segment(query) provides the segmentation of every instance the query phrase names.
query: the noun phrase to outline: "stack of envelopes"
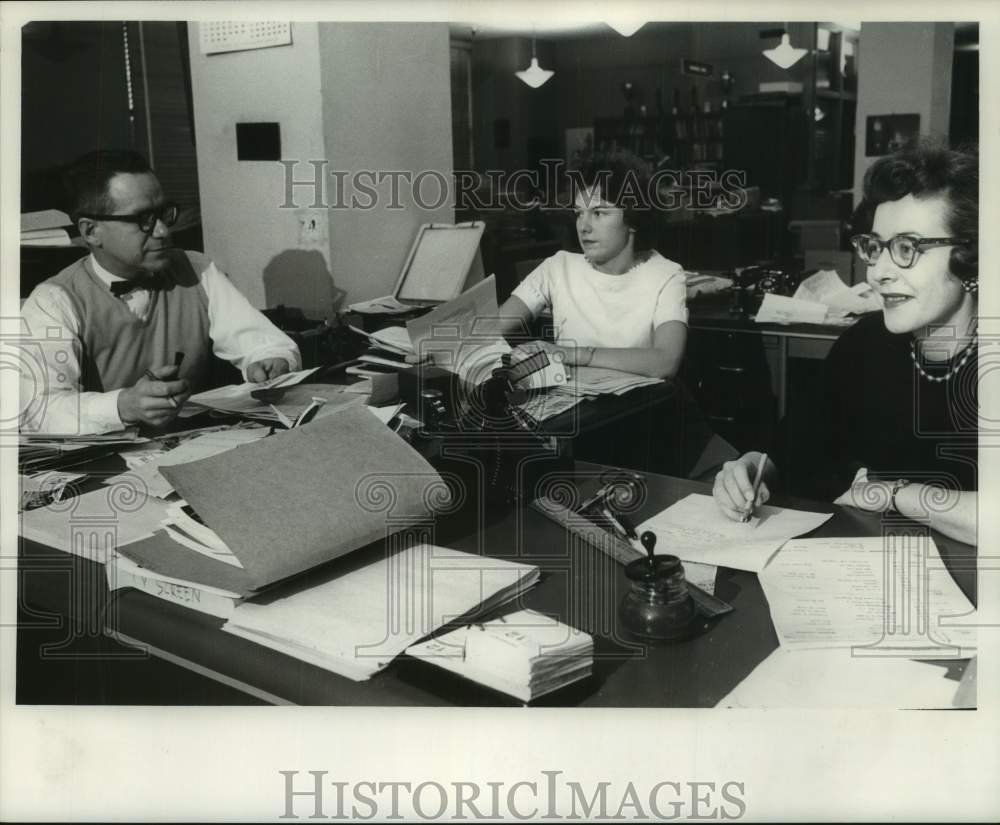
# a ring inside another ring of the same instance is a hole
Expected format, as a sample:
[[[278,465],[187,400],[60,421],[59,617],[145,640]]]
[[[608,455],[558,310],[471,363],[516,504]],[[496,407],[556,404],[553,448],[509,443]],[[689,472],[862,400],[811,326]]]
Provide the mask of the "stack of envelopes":
[[[593,640],[590,635],[532,610],[523,610],[489,622],[462,627],[433,639],[408,648],[407,654],[431,663],[496,690],[528,702],[591,675],[593,665]]]

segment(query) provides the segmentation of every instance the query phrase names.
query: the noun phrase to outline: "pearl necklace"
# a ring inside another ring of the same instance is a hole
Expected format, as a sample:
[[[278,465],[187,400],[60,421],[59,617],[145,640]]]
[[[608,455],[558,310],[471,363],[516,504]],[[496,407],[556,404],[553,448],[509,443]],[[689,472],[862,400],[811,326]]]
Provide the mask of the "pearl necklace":
[[[921,377],[931,382],[937,383],[950,381],[953,376],[963,367],[970,357],[978,341],[978,333],[974,333],[969,343],[963,348],[957,361],[945,374],[937,376],[930,374],[923,369],[919,362],[916,351],[916,341],[911,339],[910,346],[910,353],[914,366]]]

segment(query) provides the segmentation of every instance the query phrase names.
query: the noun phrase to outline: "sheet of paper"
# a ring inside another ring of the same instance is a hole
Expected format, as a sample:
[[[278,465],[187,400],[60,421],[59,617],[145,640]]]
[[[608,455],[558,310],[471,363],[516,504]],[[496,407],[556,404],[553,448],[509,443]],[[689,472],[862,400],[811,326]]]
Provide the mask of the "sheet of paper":
[[[415,641],[476,608],[492,595],[502,591],[516,592],[521,579],[534,580],[538,570],[530,565],[488,558],[425,544],[414,546],[267,604],[246,603],[239,605],[224,629],[357,680],[369,678]]]
[[[569,372],[569,380],[566,389],[580,395],[622,394],[634,388],[661,383],[660,379],[651,378],[611,369],[592,367],[572,367]]]
[[[124,490],[122,485],[105,487],[62,501],[57,504],[24,512],[20,520],[20,534],[27,539],[100,563],[105,563],[109,553],[115,549],[152,535],[166,516],[166,503],[151,497],[143,499],[134,488]]]
[[[779,548],[789,539],[815,529],[830,518],[831,514],[813,513],[765,505],[757,509],[758,518],[749,525],[731,521],[722,512],[711,496],[691,494],[638,526],[638,531],[651,530],[657,537],[656,554],[673,554],[684,560],[756,572],[760,572]]]
[[[457,344],[474,336],[484,336],[482,325],[487,324],[491,325],[499,312],[496,297],[495,277],[491,275],[455,298],[435,308],[420,317],[407,322],[406,327],[413,348],[419,355],[425,352],[452,351]],[[490,333],[478,344],[491,344],[501,336]],[[446,366],[438,360],[435,353],[435,363],[439,366]]]
[[[20,217],[21,225],[21,232],[28,232],[70,226],[72,222],[66,213],[56,209],[49,209],[41,211],[22,213]]]
[[[910,650],[914,658],[967,658],[976,645],[976,629],[960,624],[974,624],[975,611],[944,566],[933,541],[927,534],[904,536],[817,539],[789,541],[759,576],[781,646],[791,648],[863,646]]]
[[[415,310],[415,305],[401,303],[393,296],[384,296],[352,304],[346,308],[350,311],[368,314],[403,314]]]
[[[946,669],[940,664],[890,656],[855,656],[850,649],[790,650],[778,648],[718,703],[717,707],[758,708],[938,709],[951,707],[958,685],[956,681],[946,678]]]
[[[755,319],[756,323],[772,323],[785,324],[796,323],[823,324],[827,314],[827,306],[822,303],[786,297],[768,293],[764,297]]]
[[[268,434],[268,430],[262,426],[253,428],[235,428],[208,433],[186,440],[173,449],[162,452],[125,474],[108,478],[103,483],[114,484],[123,480],[125,475],[145,486],[149,494],[162,499],[173,493],[173,487],[159,472],[160,467],[185,463],[209,457],[258,440]]]
[[[686,561],[682,564],[686,580],[696,585],[706,592],[710,594],[714,595],[717,572],[718,568],[714,565]]]
[[[549,391],[534,395],[518,407],[539,421],[544,421],[571,409],[582,401],[583,397],[568,393],[556,391]]]
[[[368,406],[368,410],[384,424],[388,424],[391,419],[399,412],[400,412],[405,405],[404,403],[398,403],[382,406]]]
[[[49,470],[27,475],[19,475],[20,501],[20,509],[29,509],[40,506],[46,506],[51,503],[59,501],[63,498],[67,485],[86,476],[82,473],[77,473]]]
[[[257,384],[248,382],[220,387],[190,396],[185,405],[196,405],[211,409],[240,412],[249,407],[259,406],[261,403],[251,397],[250,392],[264,388],[291,387],[301,383],[321,367],[317,367],[284,374],[270,381]]]
[[[849,288],[834,270],[820,270],[801,282],[793,297],[795,299],[822,303],[835,312],[860,314],[881,309],[871,285],[864,281]]]

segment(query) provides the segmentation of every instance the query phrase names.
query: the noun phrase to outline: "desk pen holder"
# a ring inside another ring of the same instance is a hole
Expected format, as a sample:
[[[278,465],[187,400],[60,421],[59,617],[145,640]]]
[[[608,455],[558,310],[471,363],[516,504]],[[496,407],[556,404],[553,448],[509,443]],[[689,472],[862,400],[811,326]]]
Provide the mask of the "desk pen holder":
[[[619,616],[623,628],[638,639],[650,642],[673,642],[690,638],[697,631],[699,614],[696,604],[689,591],[680,560],[673,555],[660,555],[653,559],[641,558],[628,563],[625,568],[625,573],[630,582],[630,588],[620,603]]]

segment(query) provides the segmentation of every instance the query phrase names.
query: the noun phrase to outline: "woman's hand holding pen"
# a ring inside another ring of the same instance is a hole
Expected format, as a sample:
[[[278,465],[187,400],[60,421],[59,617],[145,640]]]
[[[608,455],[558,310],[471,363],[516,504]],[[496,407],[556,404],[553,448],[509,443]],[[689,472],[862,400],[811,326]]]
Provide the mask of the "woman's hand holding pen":
[[[179,367],[174,365],[164,365],[147,370],[145,374],[136,384],[121,391],[118,397],[118,410],[121,421],[125,424],[135,424],[139,423],[154,427],[161,427],[169,423],[175,418],[183,403],[191,395],[187,380],[176,378]]]
[[[728,518],[735,521],[744,521],[753,510],[767,501],[770,497],[770,491],[764,477],[776,469],[766,455],[756,452],[749,452],[735,460],[726,462],[716,476],[712,491],[714,499]],[[754,495],[754,481],[759,483]]]

